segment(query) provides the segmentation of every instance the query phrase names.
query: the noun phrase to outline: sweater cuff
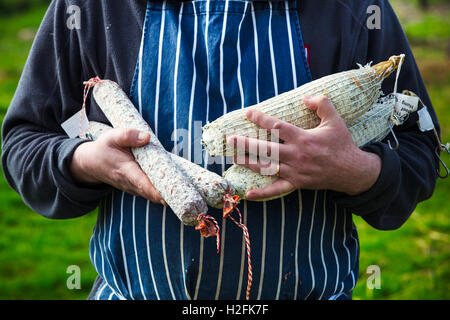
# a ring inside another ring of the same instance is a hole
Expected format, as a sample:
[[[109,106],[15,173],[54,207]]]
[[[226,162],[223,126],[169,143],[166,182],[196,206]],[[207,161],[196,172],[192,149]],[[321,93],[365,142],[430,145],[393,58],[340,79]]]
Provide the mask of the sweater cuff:
[[[331,200],[349,210],[353,213],[360,216],[367,217],[372,214],[376,214],[378,210],[388,205],[396,196],[401,175],[401,166],[400,159],[396,151],[391,150],[387,144],[380,142],[369,144],[362,148],[363,151],[375,153],[381,158],[382,162],[381,170],[378,178],[374,185],[368,190],[357,195],[349,195],[345,193],[334,191],[330,191]]]
[[[73,139],[65,139],[61,144],[57,150],[57,155],[55,160],[57,169],[54,173],[53,176],[55,184],[62,195],[72,202],[80,206],[80,205],[90,210],[92,210],[98,206],[99,201],[113,189],[113,187],[106,184],[101,184],[93,186],[80,185],[74,180],[70,171],[70,166],[73,155],[77,147],[81,144],[90,141],[78,138]]]

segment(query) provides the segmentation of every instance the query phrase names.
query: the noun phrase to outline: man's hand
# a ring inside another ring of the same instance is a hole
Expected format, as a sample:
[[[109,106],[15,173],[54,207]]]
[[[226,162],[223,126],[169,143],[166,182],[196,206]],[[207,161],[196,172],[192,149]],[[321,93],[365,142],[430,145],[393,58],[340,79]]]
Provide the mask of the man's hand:
[[[278,195],[301,188],[318,190],[329,189],[355,195],[367,190],[376,182],[381,170],[381,159],[375,154],[362,151],[354,143],[345,123],[329,100],[323,96],[314,97],[304,97],[303,101],[308,108],[316,112],[321,121],[320,125],[313,129],[305,130],[258,111],[249,110],[246,115],[248,120],[269,131],[277,129],[279,138],[285,142],[280,144],[239,136],[232,136],[227,139],[228,144],[236,147],[245,146],[245,150],[268,150],[268,154],[276,150],[279,161],[251,164],[248,155],[244,157],[245,163],[237,163],[258,172],[265,168],[267,172],[269,166],[279,167],[279,173],[280,179],[273,184],[264,188],[250,190],[246,195],[247,199],[252,200],[261,199]],[[276,168],[272,168],[272,172],[276,172]],[[235,157],[235,162],[239,159]]]
[[[154,187],[146,175],[135,160],[131,151],[131,147],[140,147],[146,145],[150,139],[149,133],[128,129],[113,129],[102,134],[98,140],[81,144],[74,152],[70,168],[73,177],[77,182],[87,184],[96,184],[105,183],[131,194],[143,197],[157,203],[166,204],[159,193]]]

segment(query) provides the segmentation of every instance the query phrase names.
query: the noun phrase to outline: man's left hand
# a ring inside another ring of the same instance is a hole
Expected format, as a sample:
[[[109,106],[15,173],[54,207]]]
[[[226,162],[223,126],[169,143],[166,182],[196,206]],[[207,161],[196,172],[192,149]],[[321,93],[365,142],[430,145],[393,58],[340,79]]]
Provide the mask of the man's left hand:
[[[239,136],[232,136],[227,139],[227,144],[236,147],[238,151],[260,150],[277,151],[277,161],[270,161],[269,166],[279,166],[279,173],[280,179],[271,185],[263,188],[250,190],[245,197],[250,200],[257,200],[275,196],[298,189],[306,189],[321,190],[328,189],[355,195],[367,190],[376,182],[381,170],[381,160],[378,155],[361,150],[353,141],[352,137],[344,122],[329,99],[324,96],[316,96],[314,97],[304,97],[303,101],[308,108],[314,111],[321,120],[320,124],[312,129],[305,130],[255,110],[249,110],[246,114],[247,119],[253,122],[260,127],[272,132],[276,128],[279,137],[284,143],[271,142]],[[251,163],[248,156],[244,156],[245,163],[237,163],[264,174],[264,169],[268,169],[267,161],[263,162],[259,161]],[[272,172],[278,171],[272,167]]]

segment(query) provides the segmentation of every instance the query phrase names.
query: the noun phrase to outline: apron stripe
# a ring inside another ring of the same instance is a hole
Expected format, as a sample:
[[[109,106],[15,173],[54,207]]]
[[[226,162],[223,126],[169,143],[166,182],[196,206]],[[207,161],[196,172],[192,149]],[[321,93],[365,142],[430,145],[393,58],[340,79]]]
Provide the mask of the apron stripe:
[[[209,11],[210,5],[210,0],[206,0],[206,15],[204,35],[204,45],[206,53],[206,83],[205,87],[206,93],[206,118],[205,123],[209,123],[210,100],[209,94],[210,80],[210,69],[209,52],[208,39],[209,21],[210,9]],[[206,151],[203,155],[204,159],[204,166],[206,169],[209,162],[209,155]]]
[[[241,104],[240,107],[244,109],[245,100],[243,86],[242,81],[241,68],[242,56],[241,58],[240,37],[242,25],[245,18],[247,12],[248,2],[245,2],[245,5],[241,19],[238,26],[237,40],[236,49],[238,61],[237,72],[237,77]],[[238,290],[236,296],[236,300],[239,300],[241,295],[242,286],[244,274],[245,258],[245,239],[244,234],[242,238],[241,251],[241,264],[240,268],[238,286]],[[247,201],[245,200],[243,201],[244,209],[244,224],[247,225]]]
[[[203,262],[204,244],[204,239],[205,238],[201,237],[200,242],[200,256],[198,270],[197,280],[195,288],[194,300],[197,300],[199,292],[202,275],[203,267]]]
[[[174,131],[173,135],[174,141],[174,146],[173,153],[179,155],[178,144],[179,139],[177,129],[177,104],[178,98],[177,94],[178,80],[178,73],[180,57],[180,47],[182,31],[181,30],[181,25],[183,13],[184,3],[181,3],[180,10],[178,18],[178,28],[177,32],[176,53],[175,64],[174,79],[174,83],[173,87],[174,91],[174,110],[173,115]],[[180,255],[182,270],[184,270],[184,253],[183,255],[184,245],[183,241],[184,233],[184,228],[183,224],[180,224],[180,229],[179,233],[180,239]],[[183,271],[183,284],[185,293],[188,298],[189,296],[186,286],[185,276]],[[190,144],[190,141],[187,143]]]
[[[261,298],[262,290],[264,281],[265,265],[266,251],[267,231],[267,203],[265,200],[263,203],[263,226],[262,249],[261,266],[260,277],[260,281],[257,300],[258,299],[259,301]]]
[[[185,270],[184,254],[184,225],[182,224],[180,224],[180,244],[181,264],[181,269],[184,270]],[[187,299],[190,300],[191,300],[190,295],[188,291],[186,283],[186,279],[185,272],[182,272],[183,278],[184,293],[185,293]]]
[[[336,264],[337,271],[336,274],[336,279],[334,291],[335,293],[337,290],[337,288],[340,274],[338,257],[335,248],[335,236],[337,216],[337,206],[335,203],[334,208],[334,222],[332,234],[332,249]]]
[[[354,260],[353,264],[357,264],[358,262],[358,258],[359,246],[357,238],[354,235],[354,234],[357,235],[357,231],[355,226],[353,224],[353,227],[352,232],[350,236],[354,243],[355,250],[353,251],[354,253]],[[347,213],[347,211],[345,208],[345,212]]]
[[[236,45],[237,50],[238,66],[237,72],[237,76],[239,91],[240,96],[241,100],[241,108],[244,108],[244,104],[245,102],[243,86],[242,81],[241,68],[242,56],[241,58],[240,37],[242,24],[245,18],[247,10],[248,2],[245,2],[245,4],[244,11],[242,16],[238,27],[237,40],[237,47]]]
[[[299,209],[298,213],[299,215],[296,233],[295,254],[295,280],[294,299],[295,300],[297,299],[299,279],[299,249],[300,229],[303,210],[302,194],[301,190],[298,190],[298,201]]]
[[[280,295],[283,267],[283,256],[284,246],[285,212],[285,200],[283,196],[279,201],[281,202],[281,225],[280,238],[279,261],[279,267],[278,274],[279,272],[277,288],[275,299],[278,300]],[[274,53],[272,34],[272,25],[273,7],[271,2],[269,0],[269,13],[268,36],[269,42],[270,58],[273,81],[274,95],[278,95],[278,85],[277,70]]]
[[[236,300],[239,300],[241,296],[242,287],[244,275],[245,260],[246,258],[245,236],[243,234],[242,238],[241,249],[241,262],[240,267],[238,284],[238,288],[236,296]],[[242,202],[244,207],[243,212],[244,212],[243,217],[243,224],[247,226],[247,200],[243,200]]]
[[[348,261],[347,264],[348,267],[347,274],[349,274],[351,270],[350,259],[350,253],[348,248],[345,243],[347,238],[346,235],[346,223],[347,213],[345,209],[344,211],[344,216],[343,231],[344,235],[343,240],[343,245],[347,254]]]
[[[192,2],[192,5],[194,13],[194,34],[192,55],[193,71],[193,77],[191,89],[190,105],[189,118],[189,125],[191,125],[194,104],[196,84],[197,72],[195,59],[197,51],[198,26],[198,15],[197,15],[195,2]],[[199,251],[199,263],[195,288],[194,296],[193,300],[197,300],[198,295],[202,276],[203,264],[204,240],[202,236],[200,240]],[[189,140],[189,147],[192,143],[191,137]],[[189,153],[189,157],[191,157],[191,150]],[[207,162],[205,160],[205,168]],[[191,133],[191,129],[189,132]]]
[[[141,293],[145,300],[147,298],[144,291],[144,289],[142,283],[141,275],[141,271],[139,265],[139,257],[137,248],[136,243],[136,230],[135,225],[136,213],[135,206],[136,198],[137,197],[133,196],[132,219],[132,225],[133,241],[135,256],[136,262],[136,266],[140,289],[141,289]]]
[[[223,66],[223,47],[227,25],[228,7],[229,1],[227,0],[225,2],[224,17],[222,26],[222,30],[220,43],[219,48],[219,56],[220,60],[219,65],[220,80],[219,87],[223,105],[223,110],[222,114],[227,113],[227,103],[225,98],[224,87],[223,83],[224,83],[223,75],[224,71]],[[222,226],[221,228],[222,232],[222,236],[220,256],[220,261],[218,273],[218,277],[215,298],[216,300],[219,299],[220,292],[222,280],[223,265],[225,246],[226,223],[226,219],[222,219]],[[222,173],[225,167],[225,162],[222,156]],[[207,42],[209,38],[205,38]]]
[[[131,287],[130,279],[128,271],[128,263],[126,257],[125,247],[123,233],[123,219],[124,213],[123,209],[124,203],[124,198],[125,194],[126,193],[122,192],[121,202],[120,207],[121,207],[120,216],[120,220],[119,231],[120,239],[122,254],[123,263],[126,279],[128,291],[132,299],[134,299],[133,294]]]
[[[198,18],[197,16],[195,2],[192,2],[192,4],[194,15],[194,31],[193,40],[192,59],[193,69],[192,78],[192,82],[190,96],[189,108],[188,131],[189,136],[188,139],[189,143],[188,146],[188,158],[191,162],[192,158],[192,130],[193,112],[196,83],[197,72],[196,67],[195,59],[197,47],[198,27]]]
[[[90,250],[90,259],[96,263],[96,251],[95,236],[98,228],[97,225],[94,228],[92,236],[90,242],[93,243],[93,254]]]
[[[97,238],[97,244],[99,248],[100,254],[102,258],[102,269],[101,273],[99,272],[102,277],[102,279],[111,291],[113,291],[112,287],[109,285],[110,275],[111,274],[115,280],[113,268],[106,250],[106,235],[107,231],[106,222],[106,212],[108,212],[107,207],[107,197],[102,202],[103,207],[100,207],[99,212],[98,223],[99,229],[103,235],[103,240],[100,239],[100,231]],[[106,260],[109,267],[110,272],[111,273],[106,273],[104,260]],[[117,283],[115,283],[115,287],[117,288]],[[100,223],[100,220],[102,220],[103,224]],[[99,294],[98,297],[102,297]]]
[[[170,275],[168,268],[167,256],[166,251],[166,239],[165,235],[166,227],[165,229],[166,223],[167,207],[163,207],[162,227],[161,237],[162,243],[162,249],[164,265],[165,270],[168,283],[171,295],[173,300],[176,300],[171,280]]]
[[[158,121],[159,101],[160,87],[161,75],[162,53],[162,48],[165,23],[165,15],[166,11],[165,9],[166,5],[166,1],[164,1],[161,13],[162,13],[161,24],[159,39],[158,54],[157,77],[156,83],[155,100],[154,122],[155,126],[154,131],[155,134],[158,138]]]
[[[319,297],[319,300],[321,300],[324,294],[326,288],[327,280],[327,270],[324,257],[323,241],[326,222],[327,211],[326,200],[326,191],[324,191],[323,196],[324,197],[323,202],[323,222],[321,234],[320,248],[322,264],[325,272],[324,277],[324,282],[323,289]]]
[[[141,90],[142,84],[142,60],[144,43],[145,31],[145,25],[144,23],[140,46],[138,60],[137,66],[138,70],[138,103],[139,111],[142,115],[143,110],[142,109],[142,94]]]
[[[114,292],[111,291],[111,293],[108,297],[107,300],[112,300],[114,295]]]
[[[146,237],[147,257],[150,270],[150,274],[157,299],[158,300],[160,300],[160,298],[157,286],[155,282],[155,278],[153,270],[152,262],[151,257],[151,252],[149,240],[149,224],[150,226],[149,217],[149,208],[150,202],[148,199],[146,202],[146,217],[145,221],[146,229]]]
[[[272,8],[272,4],[269,0],[270,12],[268,30],[269,45],[271,62],[272,72],[274,87],[274,95],[278,95],[278,85],[276,67],[274,53],[272,35],[272,16],[273,12]]]
[[[115,192],[113,191],[111,195],[111,210],[110,215],[111,215],[109,231],[108,238],[108,249],[110,253],[111,251],[111,241],[112,229],[114,213],[114,206],[115,208],[114,200],[114,196]],[[117,273],[113,271],[113,266],[111,263],[111,271],[115,287],[123,297],[123,290],[121,290],[117,282],[116,275]]]
[[[311,258],[312,235],[314,223],[314,219],[316,206],[317,196],[318,191],[314,191],[314,198],[312,212],[311,222],[309,234],[308,249],[308,259],[310,268],[311,276],[311,282],[312,280],[311,288],[310,292],[306,295],[305,299],[307,299],[313,291],[315,287],[315,280],[314,271]]]
[[[223,23],[222,30],[220,45],[219,49],[220,55],[220,88],[221,96],[223,103],[223,114],[227,114],[227,105],[225,97],[224,88],[223,74],[224,72],[223,59],[224,61],[223,52],[223,48],[225,37],[227,25],[228,9],[229,0],[225,0],[225,10]]]
[[[103,292],[107,286],[106,282],[105,282],[99,291],[97,295],[95,300],[99,300]]]
[[[288,1],[285,1],[286,15],[286,22],[288,34],[288,39],[290,55],[292,69],[293,81],[293,87],[297,89],[297,74],[295,64],[295,59],[294,54],[293,43],[292,39],[293,37],[291,29],[291,25],[290,18]]]
[[[209,11],[210,4],[210,0],[207,0],[206,5],[206,16],[205,27],[204,36],[205,40],[206,60],[206,74],[207,78],[206,83],[206,123],[210,122],[209,121],[209,116],[210,102],[209,93],[210,81],[209,76],[210,78],[209,54],[208,37],[209,21],[210,9]],[[206,153],[204,158],[208,159],[208,155]],[[206,165],[208,162],[206,159],[205,161]]]
[[[151,258],[149,239],[149,209],[150,201],[146,199],[145,213],[146,211],[145,218],[145,222],[146,246],[147,260],[154,291],[156,295],[157,300],[160,300],[158,290],[156,285],[155,280]],[[144,44],[142,39],[139,56],[138,67],[138,81],[137,85],[138,89],[138,105],[141,114],[142,112],[142,69],[143,67],[142,52]],[[144,40],[145,30],[146,26],[144,25],[143,36]]]
[[[260,103],[259,90],[259,53],[258,42],[259,42],[256,22],[255,9],[252,1],[251,4],[251,9],[253,32],[254,47],[255,57],[255,83],[256,103]],[[265,264],[266,253],[267,227],[267,205],[266,201],[263,201],[263,222],[262,245],[261,270],[260,271],[260,280],[257,299],[261,299],[261,296],[264,282]]]
[[[100,234],[98,240],[102,258],[104,257],[107,262],[110,269],[111,269],[111,265],[109,261],[107,253],[105,244],[106,234],[106,217],[107,207],[106,202],[107,204],[107,200],[106,197],[102,203],[103,205],[103,209],[102,211],[100,207],[99,212],[101,210],[101,214],[98,218],[103,220],[103,227],[102,225],[103,233],[103,238],[101,243],[100,236]],[[102,275],[103,279],[107,279],[106,274],[104,266],[104,264],[102,261]],[[105,283],[107,283],[106,280]]]
[[[222,219],[221,231],[221,238],[220,255],[220,259],[218,271],[218,277],[216,286],[215,299],[216,300],[218,300],[220,292],[222,277],[223,268],[224,260],[224,256],[226,237],[226,219]]]
[[[176,49],[175,60],[174,83],[173,87],[174,93],[173,100],[174,98],[173,124],[174,122],[173,129],[173,134],[174,146],[173,153],[179,155],[179,151],[177,147],[178,138],[177,129],[177,100],[178,72],[180,56],[180,52],[181,30],[181,25],[183,10],[184,3],[182,2],[181,4],[178,22],[177,38]]]
[[[281,286],[283,267],[283,261],[284,241],[285,221],[285,198],[283,197],[280,199],[281,203],[281,228],[280,245],[279,270],[279,274],[277,291],[275,300],[276,299],[277,301],[279,299]]]
[[[100,237],[103,232],[104,235],[104,231],[101,225],[102,224],[97,224],[99,228],[98,227],[98,232],[96,240],[96,243],[99,249],[100,253],[101,263],[101,267],[103,276],[105,275],[104,260],[104,255],[102,251],[102,248],[100,244]],[[105,209],[103,209],[103,215]]]
[[[192,76],[190,96],[189,100],[188,127],[188,160],[192,162],[192,126],[193,116],[194,96],[196,85],[196,76],[197,76],[195,59],[197,46],[197,37],[198,19],[196,13],[196,9],[195,4],[196,3],[192,2],[192,6],[194,13],[194,29],[193,38],[192,59],[193,71]],[[184,253],[184,224],[180,224],[180,250],[181,254],[182,270],[185,270]],[[191,300],[191,298],[187,288],[186,281],[186,272],[183,272],[183,278],[185,294],[188,300]]]
[[[254,34],[254,43],[255,57],[256,73],[256,77],[255,81],[256,85],[256,102],[258,103],[260,102],[259,91],[259,59],[258,40],[258,36],[256,23],[255,10],[253,3],[252,1],[251,3],[251,7],[252,19]]]

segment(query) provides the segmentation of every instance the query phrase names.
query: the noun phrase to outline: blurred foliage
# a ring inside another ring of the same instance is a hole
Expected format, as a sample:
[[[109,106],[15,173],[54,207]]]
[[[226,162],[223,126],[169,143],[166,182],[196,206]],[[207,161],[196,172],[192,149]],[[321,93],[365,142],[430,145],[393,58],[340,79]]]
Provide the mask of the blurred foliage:
[[[421,39],[433,40],[437,39],[440,40],[444,38],[449,39],[450,37],[450,21],[444,19],[432,14],[427,14],[423,20],[419,23],[413,24],[405,27],[407,31],[408,36],[412,39]]]
[[[96,275],[89,259],[88,246],[96,218],[96,212],[72,220],[47,220],[29,209],[0,174],[0,299],[86,299]],[[405,225],[394,231],[379,231],[370,227],[360,218],[355,216],[354,221],[360,237],[360,277],[354,292],[354,299],[450,299],[450,206],[448,200],[450,189],[450,180],[439,180],[432,198],[420,204]],[[448,0],[429,0],[426,12],[418,7],[419,0],[391,0],[407,35],[440,122],[443,142],[450,141],[450,41],[449,35],[450,5]],[[0,14],[17,12],[0,18],[0,108],[0,123],[3,118],[13,95],[34,36],[46,9],[45,5],[34,5],[49,2],[41,0],[0,0]],[[81,270],[81,290],[70,290],[66,288],[67,268],[71,265],[78,265]],[[381,289],[368,289],[366,282],[369,275],[365,272],[370,265],[378,265],[381,270]],[[450,156],[442,155],[443,159],[450,165]]]
[[[22,12],[25,10],[35,7],[45,5],[47,5],[52,1],[48,0],[0,0],[0,15],[7,15],[13,13]]]

